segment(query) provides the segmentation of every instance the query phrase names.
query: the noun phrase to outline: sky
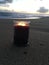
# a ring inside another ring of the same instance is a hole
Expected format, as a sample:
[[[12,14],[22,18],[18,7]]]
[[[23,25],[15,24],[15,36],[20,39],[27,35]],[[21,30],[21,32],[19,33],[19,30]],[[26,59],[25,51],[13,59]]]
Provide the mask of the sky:
[[[15,11],[21,12],[25,11],[23,12],[36,13],[48,13],[49,15],[49,10],[48,12],[49,8],[49,0],[13,0],[12,3],[8,3],[9,5],[9,7],[8,8]]]

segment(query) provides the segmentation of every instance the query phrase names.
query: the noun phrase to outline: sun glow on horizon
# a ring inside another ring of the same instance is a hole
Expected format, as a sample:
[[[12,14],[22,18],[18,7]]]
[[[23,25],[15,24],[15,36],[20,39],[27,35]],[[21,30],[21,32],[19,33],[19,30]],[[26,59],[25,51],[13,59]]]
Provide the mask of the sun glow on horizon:
[[[41,0],[43,1],[37,0],[12,0],[14,1],[10,4],[9,5],[8,9],[11,10],[18,12],[25,11],[23,12],[33,13],[37,13],[37,11],[40,7],[44,7],[48,9],[49,9],[49,0]],[[48,11],[47,13],[49,13]]]
[[[30,12],[34,12],[40,7],[39,2],[35,3],[37,2],[33,0],[21,0],[23,1],[18,0],[17,2],[14,1],[10,6],[10,8],[16,11],[23,11]],[[37,6],[36,7],[36,5],[37,5]]]
[[[49,9],[49,0],[42,0],[44,1],[36,0],[16,0],[18,1],[14,0],[13,1],[13,2],[10,6],[10,8],[16,11],[20,11],[33,12],[33,13],[36,12],[40,7],[44,7]]]

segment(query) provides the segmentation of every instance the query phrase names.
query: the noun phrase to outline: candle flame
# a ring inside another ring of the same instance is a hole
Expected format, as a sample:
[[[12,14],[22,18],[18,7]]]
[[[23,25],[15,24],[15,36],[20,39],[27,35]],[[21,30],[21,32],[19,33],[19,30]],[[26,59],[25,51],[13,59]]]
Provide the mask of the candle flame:
[[[27,22],[17,22],[13,25],[16,26],[29,26],[29,23]]]

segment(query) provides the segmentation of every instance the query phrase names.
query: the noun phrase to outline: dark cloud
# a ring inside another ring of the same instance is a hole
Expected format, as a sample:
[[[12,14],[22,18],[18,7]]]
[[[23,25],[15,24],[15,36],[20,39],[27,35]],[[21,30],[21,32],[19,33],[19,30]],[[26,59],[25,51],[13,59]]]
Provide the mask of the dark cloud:
[[[49,10],[44,7],[40,7],[39,11],[38,9],[37,12],[44,13],[48,12]]]
[[[11,3],[12,3],[13,0],[0,0],[0,4]]]
[[[14,0],[5,0],[8,1],[10,3]]]

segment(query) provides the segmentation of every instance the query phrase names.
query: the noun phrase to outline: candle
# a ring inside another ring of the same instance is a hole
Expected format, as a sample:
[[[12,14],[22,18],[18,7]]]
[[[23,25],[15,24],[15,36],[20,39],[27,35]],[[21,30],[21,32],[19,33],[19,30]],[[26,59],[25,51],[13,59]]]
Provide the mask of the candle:
[[[16,21],[14,24],[14,44],[16,44],[18,46],[25,46],[27,44],[29,35],[29,26],[30,26],[28,22],[29,21]]]

